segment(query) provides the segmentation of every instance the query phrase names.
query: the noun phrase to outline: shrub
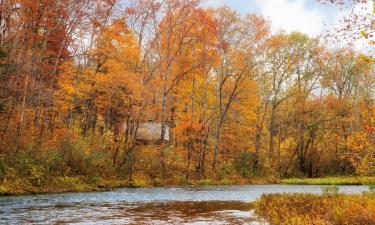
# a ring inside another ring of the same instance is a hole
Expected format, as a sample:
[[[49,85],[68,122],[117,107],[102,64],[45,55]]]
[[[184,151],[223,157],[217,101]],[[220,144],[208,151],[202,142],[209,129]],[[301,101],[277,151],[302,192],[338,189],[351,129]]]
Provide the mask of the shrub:
[[[322,191],[323,195],[337,195],[339,192],[339,187],[336,185],[332,185],[324,187],[323,186]]]
[[[48,173],[46,172],[50,169],[48,167],[49,165],[44,162],[44,158],[42,154],[36,154],[40,153],[32,149],[28,149],[19,152],[16,156],[14,166],[17,176],[21,178],[24,182],[32,185],[38,187],[42,186],[43,183],[47,182],[48,178]]]
[[[63,159],[65,167],[65,171],[70,171],[71,174],[65,174],[68,175],[75,175],[73,176],[82,175],[88,175],[92,177],[99,177],[114,171],[113,164],[108,154],[101,149],[97,149],[90,145],[90,140],[83,138],[80,138],[72,140],[66,140],[61,143],[59,147],[59,152],[61,152],[61,156]]]
[[[133,187],[144,187],[148,186],[148,183],[147,178],[141,175],[137,176],[134,176],[130,181],[130,186]]]
[[[233,166],[230,164],[226,164],[224,165],[220,168],[219,175],[219,179],[222,180],[227,178],[227,176],[233,172]]]
[[[7,188],[3,186],[0,186],[0,196],[3,195],[5,195],[10,194],[10,190]]]
[[[88,169],[86,164],[85,166],[85,160],[88,158],[89,150],[88,142],[87,144],[84,139],[80,139],[76,140],[65,140],[61,143],[59,147],[65,162],[70,171],[71,171],[72,175],[76,175],[85,174],[89,168]]]
[[[197,184],[200,185],[206,186],[211,185],[213,184],[211,180],[209,179],[205,179],[197,181]]]
[[[255,159],[254,153],[248,152],[243,152],[239,154],[239,156],[235,159],[234,164],[234,166],[235,170],[243,176],[243,177],[248,178],[252,176],[253,176],[254,161]]]
[[[342,194],[326,196],[307,194],[271,194],[269,195],[263,195],[260,200],[256,203],[256,210],[257,214],[266,219],[272,224],[277,225],[281,224],[286,225],[329,224],[333,224],[342,225],[346,224],[355,225],[371,225],[375,224],[375,197],[373,194],[353,195],[344,195]]]
[[[232,185],[233,183],[233,181],[229,179],[225,178],[223,179],[221,179],[220,182],[221,185]]]

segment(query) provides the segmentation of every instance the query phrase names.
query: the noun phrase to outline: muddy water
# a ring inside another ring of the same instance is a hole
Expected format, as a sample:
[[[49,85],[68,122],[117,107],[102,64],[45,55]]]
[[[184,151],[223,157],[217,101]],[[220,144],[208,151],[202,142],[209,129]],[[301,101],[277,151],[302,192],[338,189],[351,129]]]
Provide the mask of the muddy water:
[[[94,193],[72,193],[6,197],[0,197],[0,224],[128,224],[265,224],[262,220],[255,215],[250,203],[266,193],[321,193],[322,186],[314,185],[310,186],[298,185],[245,185],[241,186],[219,186],[197,187],[153,188],[141,188],[135,189],[125,188],[108,192]],[[340,186],[340,191],[344,193],[360,193],[369,189],[365,186]]]

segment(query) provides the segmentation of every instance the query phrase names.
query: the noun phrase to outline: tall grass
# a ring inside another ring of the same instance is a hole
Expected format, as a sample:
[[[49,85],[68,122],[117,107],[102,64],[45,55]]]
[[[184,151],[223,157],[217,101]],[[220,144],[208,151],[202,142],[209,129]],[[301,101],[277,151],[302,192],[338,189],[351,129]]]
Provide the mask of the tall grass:
[[[366,193],[361,195],[346,195],[342,194],[328,195],[296,194],[277,194],[263,195],[259,201],[255,205],[257,214],[267,220],[273,225],[324,225],[328,224],[337,225],[375,225],[375,193]]]
[[[281,183],[284,184],[305,185],[364,185],[375,184],[375,177],[327,177],[323,178],[297,178],[285,179],[281,180]]]

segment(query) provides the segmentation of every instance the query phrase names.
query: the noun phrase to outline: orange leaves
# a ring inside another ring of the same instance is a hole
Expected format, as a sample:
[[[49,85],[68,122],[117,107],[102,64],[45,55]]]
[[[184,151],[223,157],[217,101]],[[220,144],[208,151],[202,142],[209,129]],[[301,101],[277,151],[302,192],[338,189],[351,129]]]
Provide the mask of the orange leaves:
[[[135,101],[140,98],[143,90],[142,83],[142,77],[137,74],[135,69],[139,59],[139,50],[132,34],[127,28],[126,24],[122,20],[117,20],[110,26],[104,29],[102,38],[99,42],[98,46],[94,51],[94,55],[96,56],[97,66],[94,77],[92,78],[93,84],[97,93],[97,107],[100,108],[103,115],[109,110],[113,108],[117,108],[121,105],[124,106],[128,106],[130,100]],[[126,110],[127,107],[122,107],[119,111]]]
[[[106,59],[110,59],[120,61],[130,68],[136,63],[139,57],[139,50],[137,46],[134,38],[132,34],[128,29],[125,23],[121,20],[116,20],[112,25],[104,29],[102,36],[98,44],[98,47],[94,50],[93,54],[97,57],[101,64],[106,64]]]
[[[369,106],[367,107],[362,107],[361,116],[362,114],[363,125],[364,129],[369,136],[371,137],[371,135],[375,138],[375,106]],[[374,140],[375,143],[375,139]]]
[[[370,194],[354,195],[330,195],[326,196],[306,194],[273,194],[269,195],[263,195],[256,205],[257,213],[263,217],[267,218],[271,223],[276,225],[283,224],[298,225],[313,224],[317,225],[332,224],[360,224],[369,225],[374,223],[375,219],[375,202],[373,196]]]
[[[357,174],[362,176],[369,175],[373,174],[375,171],[373,167],[373,161],[375,160],[374,155],[375,151],[374,144],[369,137],[367,133],[363,132],[356,132],[351,134],[347,142],[347,146],[349,147],[350,151],[347,156],[350,161],[355,169]]]
[[[278,48],[285,47],[287,44],[287,36],[285,35],[280,34],[280,35],[273,36],[269,39],[267,41],[267,46],[272,49],[273,48]]]
[[[127,29],[126,24],[122,21],[118,20],[104,29],[100,40],[91,53],[93,61],[92,66],[83,68],[73,64],[73,62],[67,62],[61,67],[62,73],[59,82],[60,91],[56,94],[59,106],[67,111],[77,108],[83,110],[90,110],[97,111],[99,116],[106,119],[106,122],[114,120],[115,121],[119,120],[127,113],[133,109],[133,104],[140,101],[143,89],[142,84],[142,77],[136,73],[136,66],[139,59],[139,51],[131,32]]]

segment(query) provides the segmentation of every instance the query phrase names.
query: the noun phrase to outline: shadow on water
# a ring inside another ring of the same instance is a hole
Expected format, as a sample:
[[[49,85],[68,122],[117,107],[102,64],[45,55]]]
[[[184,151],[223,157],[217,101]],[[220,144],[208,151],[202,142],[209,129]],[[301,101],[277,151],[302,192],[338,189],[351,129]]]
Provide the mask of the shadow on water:
[[[156,203],[149,203],[140,205],[128,211],[128,216],[132,217],[135,224],[151,223],[172,224],[246,224],[255,219],[251,211],[251,206],[249,203],[239,202],[233,202],[214,201],[210,202],[178,202]]]

